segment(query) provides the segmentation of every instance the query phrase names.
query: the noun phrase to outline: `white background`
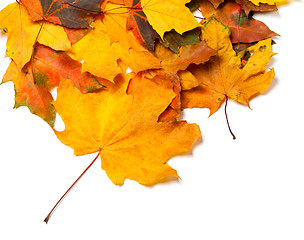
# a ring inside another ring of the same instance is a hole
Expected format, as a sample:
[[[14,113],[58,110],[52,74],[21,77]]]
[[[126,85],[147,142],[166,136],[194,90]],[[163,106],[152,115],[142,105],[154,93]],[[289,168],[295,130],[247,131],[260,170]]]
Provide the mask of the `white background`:
[[[144,187],[135,182],[127,180],[122,187],[114,186],[100,167],[100,161],[96,162],[61,204],[47,225],[42,221],[63,193],[93,159],[94,155],[75,157],[72,150],[59,142],[48,125],[39,118],[29,113],[28,109],[24,107],[14,110],[14,92],[12,82],[0,85],[0,239],[8,240],[23,239],[39,240],[68,239],[94,239],[114,240],[123,239],[142,240],[195,239],[214,240],[304,240],[304,148],[303,144],[304,130],[303,99],[304,83],[303,72],[304,68],[303,25],[304,2],[297,1],[281,7],[278,12],[255,15],[256,19],[263,20],[270,28],[282,36],[274,38],[277,44],[273,46],[273,51],[278,53],[269,65],[275,68],[276,78],[267,92],[251,101],[251,110],[229,100],[228,110],[231,126],[237,138],[233,141],[226,124],[223,107],[210,118],[208,109],[185,110],[184,118],[191,122],[197,122],[201,128],[204,142],[198,144],[191,155],[174,158],[168,163],[176,169],[183,180],[157,185],[153,187]],[[6,37],[0,37],[0,78],[5,73],[9,60],[4,58]],[[0,0],[0,10],[4,7],[14,0]]]

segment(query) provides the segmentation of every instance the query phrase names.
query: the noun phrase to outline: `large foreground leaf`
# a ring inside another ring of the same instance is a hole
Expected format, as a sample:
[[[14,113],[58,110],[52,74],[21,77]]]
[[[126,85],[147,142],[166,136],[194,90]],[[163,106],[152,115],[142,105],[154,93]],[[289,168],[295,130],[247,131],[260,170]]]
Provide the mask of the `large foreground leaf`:
[[[69,81],[63,81],[58,88],[58,97],[54,105],[65,123],[66,129],[62,132],[55,132],[61,141],[74,149],[76,156],[100,151],[101,165],[113,183],[121,186],[126,178],[134,180],[142,184],[153,184],[169,176],[178,177],[177,172],[166,163],[170,158],[178,154],[189,151],[194,141],[200,138],[200,131],[197,125],[184,122],[168,123],[161,123],[157,122],[159,116],[166,108],[175,96],[173,91],[148,79],[143,78],[140,85],[130,94],[126,94],[128,81],[121,79],[112,87],[96,93],[83,94]]]

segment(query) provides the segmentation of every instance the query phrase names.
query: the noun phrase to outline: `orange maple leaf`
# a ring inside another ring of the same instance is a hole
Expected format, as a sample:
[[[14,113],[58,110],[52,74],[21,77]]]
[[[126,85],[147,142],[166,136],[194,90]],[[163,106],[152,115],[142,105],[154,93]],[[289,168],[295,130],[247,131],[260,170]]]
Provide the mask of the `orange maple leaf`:
[[[56,109],[64,121],[66,128],[63,132],[55,132],[58,138],[67,145],[73,148],[76,155],[82,155],[96,152],[100,152],[101,165],[113,183],[119,185],[123,184],[126,178],[131,179],[146,185],[154,184],[169,176],[178,177],[177,172],[166,163],[173,156],[189,151],[194,141],[200,138],[200,130],[196,124],[189,124],[184,121],[171,123],[165,123],[157,122],[159,116],[167,107],[176,95],[172,90],[144,77],[131,94],[127,94],[128,80],[121,77],[113,86],[95,93],[81,94],[70,81],[62,81],[58,89],[58,98],[54,104]]]
[[[210,109],[210,116],[217,110],[224,101],[230,98],[242,104],[249,105],[250,99],[266,90],[274,77],[274,70],[265,71],[266,65],[274,54],[271,50],[271,39],[264,40],[247,49],[251,56],[244,66],[242,60],[246,50],[236,54],[232,47],[229,37],[229,29],[218,21],[213,18],[203,25],[203,35],[205,40],[209,46],[218,51],[217,55],[211,58],[208,63],[189,67],[188,70],[197,78],[199,85],[195,88],[182,92],[182,107],[186,108],[201,107]]]
[[[19,70],[16,63],[12,61],[3,78],[3,83],[10,81],[14,82],[15,90],[15,108],[22,106],[27,106],[33,114],[37,115],[47,122],[53,128],[56,114],[55,110],[52,104],[53,100],[50,91],[59,85],[62,78],[70,79],[79,90],[83,93],[91,92],[104,87],[102,84],[108,84],[105,80],[95,77],[88,72],[82,73],[81,70],[81,64],[73,60],[65,52],[58,52],[42,45],[37,45],[34,51],[33,60],[26,64],[22,70]]]

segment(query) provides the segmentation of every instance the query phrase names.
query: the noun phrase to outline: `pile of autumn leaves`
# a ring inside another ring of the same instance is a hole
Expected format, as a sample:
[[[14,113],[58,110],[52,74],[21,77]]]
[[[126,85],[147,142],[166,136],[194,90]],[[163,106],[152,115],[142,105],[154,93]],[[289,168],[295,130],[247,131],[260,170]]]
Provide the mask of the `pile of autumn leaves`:
[[[271,52],[272,37],[277,36],[265,24],[252,18],[253,11],[276,11],[275,2],[265,2],[242,0],[231,1],[207,0],[111,0],[106,1],[94,0],[67,1],[20,0],[4,8],[0,13],[0,28],[7,36],[7,54],[12,60],[3,78],[3,82],[13,81],[15,88],[15,107],[25,106],[53,127],[58,112],[66,125],[63,132],[54,131],[58,138],[65,144],[73,148],[76,155],[81,155],[99,152],[102,166],[114,184],[122,184],[126,178],[134,180],[142,184],[153,184],[169,176],[178,176],[175,170],[166,163],[171,157],[189,151],[193,143],[201,137],[198,125],[177,120],[182,109],[195,107],[210,108],[210,116],[229,98],[247,106],[250,99],[266,90],[274,77],[274,70],[265,70],[270,58],[275,54]],[[201,11],[204,17],[199,24],[192,12],[196,10]],[[57,98],[55,103],[50,92],[57,87]],[[127,69],[133,70],[127,74]]]

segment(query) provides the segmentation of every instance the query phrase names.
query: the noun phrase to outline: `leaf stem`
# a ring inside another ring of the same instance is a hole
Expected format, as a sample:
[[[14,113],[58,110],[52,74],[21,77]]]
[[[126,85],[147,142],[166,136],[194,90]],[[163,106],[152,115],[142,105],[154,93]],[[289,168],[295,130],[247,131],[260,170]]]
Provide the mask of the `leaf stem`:
[[[193,17],[203,20],[207,19],[206,18],[193,15],[195,16]]]
[[[119,9],[130,9],[137,10],[141,11],[142,9],[143,8],[135,7],[129,7],[125,6],[127,7],[120,6],[122,7],[117,7],[112,9],[106,10],[108,11],[101,11],[91,10],[79,7],[67,2],[63,2],[66,4],[72,7],[79,9],[83,11],[92,12],[90,13],[104,14],[110,11],[116,10]]]
[[[44,23],[42,22],[36,37],[33,45],[31,57],[30,61],[31,67],[31,71],[34,83],[36,84],[34,73],[34,60],[35,48],[38,41],[38,39],[41,33],[43,26]]]
[[[66,4],[70,6],[81,10],[84,11],[95,13],[104,13],[104,11],[101,11],[91,10],[79,7],[67,2],[64,2],[64,4]]]
[[[96,161],[100,154],[100,151],[95,158],[82,173],[70,187],[62,196],[54,206],[47,216],[44,220],[45,223],[47,224],[51,216],[56,209],[57,207],[65,197],[75,185],[86,172],[93,164]]]
[[[242,8],[242,0],[240,0],[240,4],[239,7],[240,7],[239,11],[238,26],[237,25],[238,34],[237,39],[238,37],[238,47],[240,47],[240,24],[241,20]]]
[[[231,129],[230,126],[227,113],[227,109],[228,97],[229,96],[225,95],[226,100],[225,101],[225,114],[228,127],[229,130],[233,138],[234,141],[236,138]]]

